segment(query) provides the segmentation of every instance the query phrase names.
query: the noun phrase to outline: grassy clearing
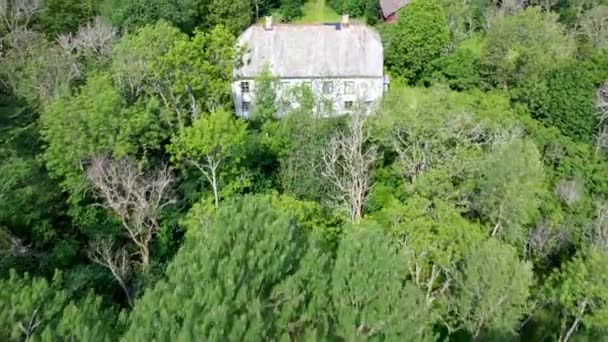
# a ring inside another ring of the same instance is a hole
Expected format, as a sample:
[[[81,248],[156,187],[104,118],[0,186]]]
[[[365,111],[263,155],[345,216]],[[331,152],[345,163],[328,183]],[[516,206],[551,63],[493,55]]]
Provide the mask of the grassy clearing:
[[[303,17],[295,21],[295,23],[318,23],[339,22],[342,17],[326,4],[326,0],[308,0],[303,6]]]

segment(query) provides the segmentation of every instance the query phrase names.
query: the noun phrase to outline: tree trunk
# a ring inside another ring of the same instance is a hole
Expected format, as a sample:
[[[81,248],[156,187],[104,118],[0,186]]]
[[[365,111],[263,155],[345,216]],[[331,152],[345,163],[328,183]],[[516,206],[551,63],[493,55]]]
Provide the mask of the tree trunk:
[[[568,342],[574,332],[578,327],[578,326],[580,323],[580,319],[578,316],[573,323],[564,336],[561,336],[560,339],[561,342]]]
[[[575,320],[568,330],[565,335],[561,336],[560,337],[560,342],[567,342],[572,336],[578,327],[581,321],[581,318],[585,311],[587,306],[587,302],[585,299],[581,304],[581,308]]]
[[[216,172],[216,168],[214,167],[211,168],[212,176],[212,186],[214,195],[215,207],[218,208],[219,208],[219,197],[218,184]]]

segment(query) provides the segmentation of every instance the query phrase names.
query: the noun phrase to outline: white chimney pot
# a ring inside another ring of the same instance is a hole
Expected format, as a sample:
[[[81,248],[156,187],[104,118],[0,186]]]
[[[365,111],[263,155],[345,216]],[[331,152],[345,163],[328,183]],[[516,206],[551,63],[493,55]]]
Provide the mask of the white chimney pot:
[[[273,30],[273,20],[272,16],[266,16],[265,19],[265,24],[264,26],[265,30]]]
[[[342,26],[348,26],[349,24],[349,15],[347,14],[343,14],[342,17],[342,23],[341,21]]]

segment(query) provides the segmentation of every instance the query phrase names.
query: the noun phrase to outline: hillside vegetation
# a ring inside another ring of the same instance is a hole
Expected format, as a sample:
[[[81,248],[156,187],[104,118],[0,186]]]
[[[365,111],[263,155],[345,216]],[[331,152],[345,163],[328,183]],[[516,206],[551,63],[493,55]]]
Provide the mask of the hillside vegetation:
[[[376,0],[72,0],[9,0],[0,15],[0,341],[540,341],[604,341],[608,335],[608,8],[607,0],[493,1],[411,0],[392,23],[382,23]],[[299,107],[277,96],[278,79],[267,71],[257,78],[253,110],[248,121],[235,116],[230,91],[234,68],[238,67],[243,51],[235,47],[236,36],[271,12],[276,21],[318,23],[339,21],[342,13],[373,26],[383,38],[386,73],[391,76],[391,88],[368,116],[357,104],[349,115],[338,115],[305,86],[289,90]]]

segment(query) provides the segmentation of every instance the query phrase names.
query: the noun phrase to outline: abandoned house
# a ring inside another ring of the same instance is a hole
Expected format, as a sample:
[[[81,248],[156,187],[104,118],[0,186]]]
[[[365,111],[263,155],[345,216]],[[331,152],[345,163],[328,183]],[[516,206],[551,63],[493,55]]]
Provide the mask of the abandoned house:
[[[277,95],[280,99],[289,89],[299,85],[309,86],[316,98],[329,106],[328,111],[332,113],[346,113],[359,103],[369,109],[382,95],[387,84],[385,80],[383,68],[383,48],[379,34],[373,29],[362,24],[350,23],[346,14],[341,23],[308,25],[290,24],[282,24],[274,25],[270,16],[266,18],[265,24],[250,26],[239,38],[237,44],[245,48],[242,66],[234,72],[234,80],[232,90],[237,115],[248,118],[254,105],[255,91],[255,80],[266,67],[278,80]]]

